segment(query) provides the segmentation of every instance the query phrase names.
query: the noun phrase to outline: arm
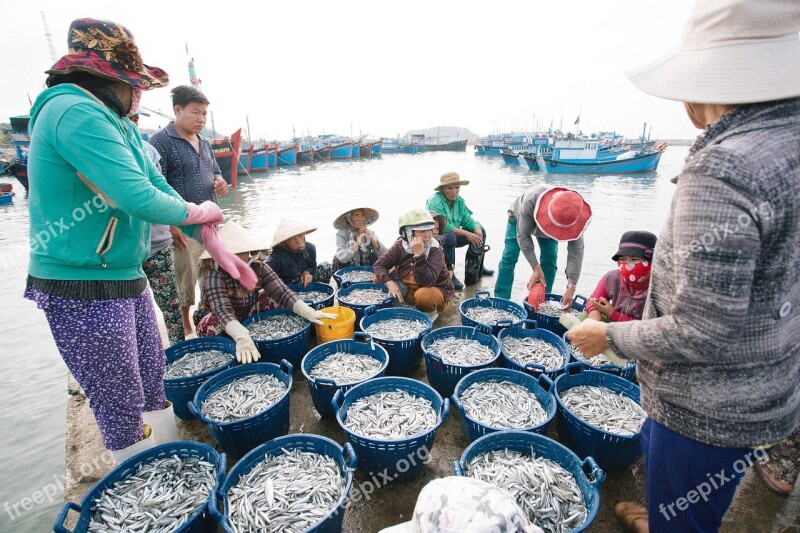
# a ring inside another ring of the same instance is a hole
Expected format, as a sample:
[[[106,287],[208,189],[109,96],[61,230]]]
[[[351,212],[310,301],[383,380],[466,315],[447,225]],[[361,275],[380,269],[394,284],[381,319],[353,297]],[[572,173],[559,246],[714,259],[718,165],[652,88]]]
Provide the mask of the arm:
[[[577,284],[581,273],[584,253],[584,240],[582,235],[579,239],[567,243],[568,254],[567,256],[566,275],[570,284]]]
[[[226,282],[223,278],[220,270],[216,269],[212,269],[204,271],[203,280],[203,288],[208,299],[211,310],[217,319],[219,325],[224,328],[227,323],[231,321],[237,320],[235,311],[231,303],[228,293],[228,286]]]
[[[603,315],[599,309],[595,307],[592,301],[602,298],[608,301],[609,297],[605,285],[606,273],[600,280],[587,302],[585,309],[590,318],[597,320],[601,320]]]
[[[355,249],[358,245],[354,242],[352,246],[348,245],[348,240],[349,234],[348,230],[341,229],[336,232],[336,247],[335,257],[342,263],[346,263],[350,261],[355,254]]]
[[[479,222],[473,219],[472,215],[473,213],[466,205],[464,199],[460,197],[458,198],[460,205],[459,213],[460,223],[461,227],[465,229],[469,232],[474,234],[480,226]]]
[[[284,308],[291,309],[298,300],[297,294],[292,291],[288,287],[268,265],[259,261],[254,261],[251,265],[258,276],[261,286],[267,295],[279,305]]]
[[[532,268],[536,268],[539,264],[532,235],[533,232],[537,227],[531,215],[522,213],[517,221],[517,241],[524,256]]]
[[[400,254],[405,254],[405,251],[401,248],[395,245],[394,245],[380,256],[373,266],[376,277],[380,283],[403,279],[398,274],[396,268],[393,268],[400,262]]]
[[[421,287],[430,287],[434,286],[441,272],[446,268],[443,251],[439,248],[432,248],[427,257],[423,255],[419,257],[415,256],[414,263],[414,277],[417,283]]]
[[[446,226],[444,232],[449,232],[454,230],[454,226],[447,214],[447,202],[442,193],[436,192],[433,196],[429,198],[426,204],[426,208],[428,211],[432,211],[444,217],[446,221]]]

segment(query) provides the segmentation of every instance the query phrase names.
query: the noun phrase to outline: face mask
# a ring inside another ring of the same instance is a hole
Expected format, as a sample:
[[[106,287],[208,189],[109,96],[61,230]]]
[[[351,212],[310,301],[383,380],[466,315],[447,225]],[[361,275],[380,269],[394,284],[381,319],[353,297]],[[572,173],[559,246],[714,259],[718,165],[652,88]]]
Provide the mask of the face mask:
[[[267,256],[265,256],[262,252],[258,252],[258,253],[250,257],[250,258],[247,264],[249,265],[256,261],[262,261],[266,260]]]
[[[128,115],[129,117],[133,115],[137,111],[143,93],[142,89],[136,88],[132,88],[131,105]]]
[[[638,263],[629,263],[618,261],[618,265],[622,276],[628,283],[632,283],[634,284],[643,282],[650,275],[651,265],[650,261],[646,260]]]

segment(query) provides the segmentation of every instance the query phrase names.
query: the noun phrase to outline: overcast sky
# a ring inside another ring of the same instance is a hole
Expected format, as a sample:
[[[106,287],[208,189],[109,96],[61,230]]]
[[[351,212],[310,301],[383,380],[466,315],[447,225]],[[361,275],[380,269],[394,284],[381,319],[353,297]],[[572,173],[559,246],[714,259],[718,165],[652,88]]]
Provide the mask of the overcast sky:
[[[106,18],[126,25],[134,35],[145,62],[167,70],[172,86],[188,83],[186,43],[211,106],[217,131],[230,132],[249,123],[252,138],[287,139],[296,133],[392,136],[414,129],[442,126],[464,126],[479,134],[553,126],[572,131],[579,113],[582,132],[615,130],[631,137],[640,135],[644,121],[651,125],[653,138],[693,138],[699,132],[691,126],[680,104],[642,94],[624,77],[625,70],[651,61],[677,44],[692,0],[654,2],[637,0],[464,2],[444,0],[390,2],[374,1],[232,2],[139,1],[135,2],[0,0],[2,71],[0,75],[0,122],[29,110],[29,102],[43,89],[44,71],[52,64],[41,13],[45,14],[57,56],[65,55],[68,26],[75,17]],[[142,104],[171,113],[169,88],[146,92]],[[141,123],[146,127],[163,126],[167,120],[152,116]]]

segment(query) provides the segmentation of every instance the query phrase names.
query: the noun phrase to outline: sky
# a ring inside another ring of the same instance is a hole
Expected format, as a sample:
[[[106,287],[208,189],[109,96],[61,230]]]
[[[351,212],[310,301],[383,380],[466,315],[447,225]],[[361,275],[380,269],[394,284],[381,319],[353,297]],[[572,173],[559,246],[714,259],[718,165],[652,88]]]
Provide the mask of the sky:
[[[392,137],[410,130],[442,126],[465,127],[480,135],[562,126],[565,131],[574,131],[578,115],[582,132],[616,131],[630,137],[640,137],[645,122],[652,138],[694,138],[699,132],[689,123],[681,104],[643,94],[625,78],[625,70],[645,64],[676,46],[693,1],[591,0],[472,2],[438,0],[391,2],[353,0],[288,2],[226,2],[142,1],[129,3],[74,0],[0,0],[0,19],[4,22],[0,37],[0,122],[29,111],[29,103],[44,87],[45,71],[53,64],[42,18],[44,12],[57,58],[66,53],[69,22],[80,17],[107,19],[126,25],[133,34],[146,64],[161,67],[170,74],[170,87],[189,83],[187,61],[192,56],[218,132],[229,133],[240,127],[253,138],[279,140],[298,135],[332,133],[355,136]],[[142,104],[172,115],[169,88],[145,92]],[[156,115],[142,119],[143,128],[163,127],[168,120]]]

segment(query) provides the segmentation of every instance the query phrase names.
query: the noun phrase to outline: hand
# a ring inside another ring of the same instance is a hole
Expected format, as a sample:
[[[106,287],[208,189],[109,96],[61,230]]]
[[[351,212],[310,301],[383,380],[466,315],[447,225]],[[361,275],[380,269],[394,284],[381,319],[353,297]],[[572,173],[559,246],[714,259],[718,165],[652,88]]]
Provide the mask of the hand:
[[[601,297],[596,299],[592,298],[589,299],[592,304],[601,314],[607,318],[610,318],[614,311],[613,303],[605,298]]]
[[[190,202],[186,203],[189,213],[186,219],[179,225],[210,224],[220,224],[225,219],[218,205],[210,201],[205,201],[198,205]]]
[[[250,266],[234,254],[230,252],[218,236],[216,228],[210,224],[204,224],[202,227],[201,239],[206,249],[217,264],[235,279],[239,281],[247,290],[253,290],[258,282],[258,278]]]
[[[260,354],[250,335],[248,330],[237,320],[232,320],[225,325],[224,329],[227,334],[236,341],[236,356],[238,362],[246,364],[260,360]]]
[[[483,243],[483,237],[479,227],[475,227],[475,233],[470,232],[466,232],[465,238],[466,237],[470,245],[476,248],[480,247]]]
[[[574,295],[575,289],[571,287],[568,287],[562,296],[561,305],[564,310],[568,310],[571,308]]]
[[[301,275],[301,281],[304,287],[309,285],[313,280],[313,275],[306,271],[304,271]]]
[[[323,325],[322,319],[335,319],[338,315],[330,313],[325,313],[316,310],[311,307],[302,300],[298,300],[293,306],[292,311],[299,316],[317,325]]]
[[[218,175],[216,175],[213,184],[215,193],[219,196],[225,196],[229,191],[229,187],[225,179]]]
[[[395,281],[391,280],[384,283],[389,292],[390,296],[393,296],[400,304],[404,301],[402,293],[398,284]]]
[[[606,332],[607,324],[596,320],[584,320],[581,324],[572,329],[567,332],[567,338],[588,357],[592,357],[605,351],[609,346],[606,337]]]
[[[173,247],[178,250],[186,249],[187,245],[187,241],[188,237],[176,226],[170,226],[170,232],[172,236],[173,242]]]
[[[533,272],[531,277],[528,282],[527,287],[528,291],[537,281],[545,284],[545,280],[543,272],[540,266],[538,264],[533,267]]]
[[[412,252],[415,256],[420,256],[424,251],[424,242],[421,236],[416,236],[412,238],[410,245]]]

